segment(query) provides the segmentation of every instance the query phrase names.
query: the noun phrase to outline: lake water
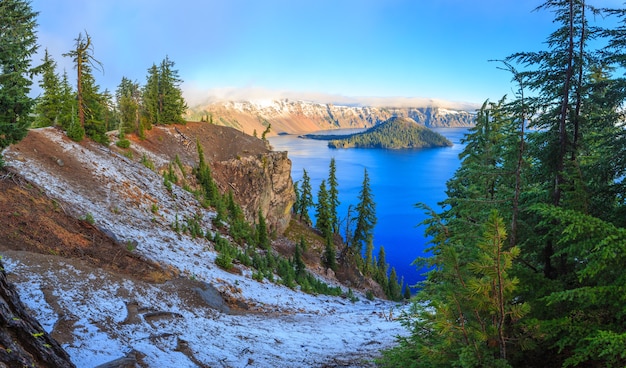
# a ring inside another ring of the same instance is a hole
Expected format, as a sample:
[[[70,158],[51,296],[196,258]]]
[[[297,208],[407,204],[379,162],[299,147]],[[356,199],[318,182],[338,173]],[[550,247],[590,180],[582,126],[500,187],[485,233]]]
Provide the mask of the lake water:
[[[271,137],[269,140],[275,151],[288,151],[288,155],[292,162],[292,177],[294,181],[301,180],[304,168],[311,179],[314,202],[321,181],[327,179],[330,161],[334,156],[336,163],[340,204],[338,211],[341,220],[345,219],[349,204],[356,207],[363,180],[364,169],[367,169],[376,207],[377,222],[374,232],[375,257],[381,245],[385,247],[387,262],[396,269],[399,278],[403,276],[406,284],[413,285],[423,278],[423,272],[410,264],[418,257],[426,255],[423,250],[428,247],[424,232],[425,228],[417,225],[425,219],[424,212],[414,207],[417,202],[424,202],[440,213],[440,207],[436,204],[445,198],[445,185],[459,166],[458,154],[464,149],[460,142],[468,128],[440,128],[434,130],[444,135],[455,144],[451,147],[408,150],[359,149],[332,149],[327,147],[327,141],[307,139],[302,139],[292,135]],[[314,220],[315,209],[311,207],[310,214]]]

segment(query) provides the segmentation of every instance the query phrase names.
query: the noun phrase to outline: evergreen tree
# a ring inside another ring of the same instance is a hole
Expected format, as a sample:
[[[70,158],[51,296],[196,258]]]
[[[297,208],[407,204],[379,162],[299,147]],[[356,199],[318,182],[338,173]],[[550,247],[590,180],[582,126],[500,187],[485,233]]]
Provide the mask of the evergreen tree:
[[[79,127],[72,125],[67,135],[74,140],[79,141],[83,139],[84,135],[88,129],[99,138],[101,131],[97,127],[96,117],[97,113],[91,112],[90,116],[86,116],[86,111],[89,112],[90,108],[97,108],[96,102],[97,98],[97,86],[91,72],[91,67],[102,67],[101,63],[93,57],[93,46],[90,35],[86,31],[84,37],[81,32],[75,40],[75,49],[62,55],[71,57],[75,65],[77,72],[77,110]],[[85,124],[89,124],[88,128]]]
[[[380,246],[379,249],[377,259],[377,267],[375,275],[375,279],[384,289],[386,294],[388,294],[388,266],[386,259],[386,254],[384,246]]]
[[[271,250],[271,243],[269,238],[268,231],[265,218],[259,209],[258,216],[258,222],[256,227],[257,239],[257,243],[258,247],[267,250]]]
[[[182,96],[182,91],[180,87],[182,81],[179,76],[178,70],[174,69],[175,64],[167,55],[163,61],[161,62],[159,70],[160,78],[160,96],[161,100],[159,105],[161,109],[159,116],[161,119],[160,123],[164,124],[179,123],[184,123],[182,115],[184,114],[187,108],[186,102]]]
[[[33,11],[28,1],[12,0],[3,0],[0,4],[0,51],[0,152],[9,145],[17,142],[24,138],[32,121],[31,110],[34,104],[34,100],[28,96],[32,82],[29,76],[34,73],[35,69],[31,67],[31,57],[37,51],[36,36],[35,30],[37,25],[36,21],[37,13]],[[0,167],[3,161],[0,156]]]
[[[328,269],[333,269],[331,270],[336,271],[337,267],[336,258],[336,253],[334,245],[332,240],[332,236],[325,238],[325,247],[323,255],[323,262],[324,266]]]
[[[123,77],[117,89],[116,94],[117,107],[120,113],[120,120],[119,135],[121,139],[124,138],[124,134],[133,132],[140,137],[144,136],[144,128],[141,123],[140,116],[141,90],[139,84],[125,77]]]
[[[42,78],[38,84],[42,88],[43,94],[37,100],[37,104],[35,110],[36,116],[34,126],[38,127],[53,126],[57,124],[61,108],[61,81],[56,71],[56,63],[51,57],[46,49],[41,67],[42,73]]]
[[[306,266],[302,258],[303,256],[304,249],[306,249],[306,245],[305,240],[301,235],[300,242],[296,244],[295,248],[294,257],[294,265],[296,273],[296,279],[300,282],[299,280],[305,276]]]
[[[372,245],[373,243],[373,230],[376,224],[377,220],[375,212],[375,203],[373,200],[373,194],[371,191],[367,169],[364,169],[364,177],[361,190],[359,196],[358,195],[359,202],[356,207],[357,214],[356,221],[356,225],[352,239],[352,246],[354,254],[358,259],[362,259],[363,246]]]
[[[179,78],[178,71],[174,69],[174,63],[166,56],[158,67],[155,63],[149,69],[146,83],[143,93],[143,104],[145,108],[144,113],[150,125],[154,125],[178,123],[184,123],[182,116],[187,108],[180,87],[182,80]]]
[[[329,190],[328,190],[330,210],[330,221],[332,225],[332,232],[336,234],[339,232],[339,224],[338,207],[340,203],[339,198],[338,183],[336,175],[336,165],[335,158],[332,158],[329,165],[329,171],[328,182]]]
[[[159,70],[155,63],[148,69],[148,73],[146,83],[143,88],[142,98],[143,112],[146,121],[150,128],[153,124],[157,124],[162,120],[160,116],[160,79]]]
[[[325,180],[321,180],[320,186],[317,197],[318,201],[316,205],[316,221],[315,228],[322,233],[322,236],[326,239],[332,239],[332,226],[330,222],[330,213],[328,193]]]
[[[297,212],[299,213],[300,220],[307,224],[311,224],[311,220],[308,212],[308,208],[314,205],[312,194],[312,190],[309,177],[307,173],[306,169],[303,169],[302,190],[299,205],[300,203],[300,207]]]
[[[59,124],[66,132],[70,131],[72,126],[80,125],[77,122],[77,111],[75,94],[69,82],[67,72],[64,72],[61,80],[60,97],[60,109],[58,119]]]

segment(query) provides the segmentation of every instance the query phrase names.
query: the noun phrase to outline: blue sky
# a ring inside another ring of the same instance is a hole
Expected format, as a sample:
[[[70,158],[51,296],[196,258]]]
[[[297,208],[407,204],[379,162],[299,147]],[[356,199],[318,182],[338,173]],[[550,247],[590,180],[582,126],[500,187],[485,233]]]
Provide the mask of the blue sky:
[[[494,100],[512,92],[509,74],[497,69],[498,64],[488,60],[503,58],[517,51],[532,51],[544,49],[543,41],[554,28],[551,13],[532,11],[544,1],[537,0],[189,0],[32,0],[33,9],[40,12],[38,33],[41,52],[47,47],[61,69],[74,76],[70,59],[60,56],[71,49],[79,32],[87,31],[92,37],[95,57],[104,64],[104,74],[95,71],[95,79],[101,87],[114,91],[123,76],[144,84],[148,67],[169,55],[184,82],[182,87],[188,100],[193,103],[206,95],[239,91],[254,91],[255,95],[311,96],[386,97],[416,97],[475,103],[480,103],[488,98]],[[622,0],[602,0],[602,5],[620,5]]]

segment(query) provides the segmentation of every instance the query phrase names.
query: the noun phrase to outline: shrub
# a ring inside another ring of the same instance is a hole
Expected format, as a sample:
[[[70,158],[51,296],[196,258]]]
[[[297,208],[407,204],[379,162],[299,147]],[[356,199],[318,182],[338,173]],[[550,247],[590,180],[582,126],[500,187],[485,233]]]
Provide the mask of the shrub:
[[[117,140],[115,143],[117,147],[125,149],[129,148],[131,143],[130,142],[128,139],[119,139],[121,140]]]
[[[233,259],[229,255],[221,252],[215,260],[216,265],[226,270],[231,270],[234,266],[232,262]]]

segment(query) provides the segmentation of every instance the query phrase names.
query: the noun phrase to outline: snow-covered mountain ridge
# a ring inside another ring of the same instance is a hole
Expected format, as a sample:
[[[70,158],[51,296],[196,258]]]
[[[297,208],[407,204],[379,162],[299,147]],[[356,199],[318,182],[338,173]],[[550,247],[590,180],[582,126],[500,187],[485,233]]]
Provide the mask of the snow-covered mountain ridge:
[[[298,100],[281,99],[277,100],[219,101],[197,106],[188,111],[188,118],[194,120],[206,119],[216,124],[230,126],[251,135],[255,130],[259,136],[270,123],[271,125],[270,134],[299,134],[322,130],[358,128],[368,128],[393,117],[408,117],[427,127],[465,127],[474,125],[475,114],[467,111],[435,106],[419,107],[383,107],[352,105],[340,105]]]

